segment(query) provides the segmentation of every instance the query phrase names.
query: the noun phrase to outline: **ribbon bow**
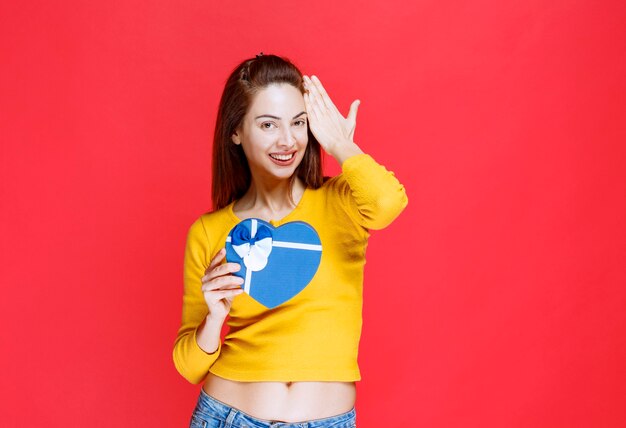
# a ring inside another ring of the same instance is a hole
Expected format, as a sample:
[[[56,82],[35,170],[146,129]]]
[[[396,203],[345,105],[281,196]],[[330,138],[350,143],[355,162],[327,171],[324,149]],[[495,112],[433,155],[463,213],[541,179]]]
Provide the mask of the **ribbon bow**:
[[[236,226],[232,233],[232,247],[237,254],[242,258],[245,266],[251,271],[259,271],[265,268],[267,264],[269,256],[272,250],[272,232],[266,225],[259,225],[256,219],[252,219],[251,224],[251,229],[249,229],[242,224]]]

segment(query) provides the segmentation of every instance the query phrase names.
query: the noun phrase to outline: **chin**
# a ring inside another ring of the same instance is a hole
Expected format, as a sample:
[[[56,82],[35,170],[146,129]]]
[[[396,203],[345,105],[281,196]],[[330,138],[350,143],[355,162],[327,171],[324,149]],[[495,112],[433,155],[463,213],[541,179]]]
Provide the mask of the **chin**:
[[[289,170],[285,169],[281,171],[278,171],[274,170],[270,172],[273,177],[277,179],[284,180],[291,178],[294,174],[296,170],[296,168],[290,168]]]

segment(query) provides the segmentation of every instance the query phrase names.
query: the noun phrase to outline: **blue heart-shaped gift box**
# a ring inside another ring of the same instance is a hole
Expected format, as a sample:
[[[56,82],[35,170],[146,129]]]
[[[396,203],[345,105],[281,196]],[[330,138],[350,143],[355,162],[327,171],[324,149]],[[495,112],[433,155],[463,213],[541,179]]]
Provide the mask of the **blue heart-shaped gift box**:
[[[230,231],[226,241],[226,258],[228,262],[235,262],[241,264],[241,270],[232,274],[245,279],[242,287],[250,296],[263,305],[271,309],[291,299],[305,288],[313,278],[319,266],[322,248],[319,236],[313,227],[307,223],[300,221],[289,222],[276,228],[271,224],[260,219],[250,218],[240,222]]]

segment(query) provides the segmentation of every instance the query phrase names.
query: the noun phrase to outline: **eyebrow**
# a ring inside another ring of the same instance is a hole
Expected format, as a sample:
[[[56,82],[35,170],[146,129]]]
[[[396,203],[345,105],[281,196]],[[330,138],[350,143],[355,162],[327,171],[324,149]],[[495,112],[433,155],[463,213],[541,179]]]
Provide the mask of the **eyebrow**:
[[[273,118],[274,119],[281,120],[281,118],[279,117],[267,114],[263,114],[265,115],[262,115],[255,117],[255,120],[263,117]],[[304,111],[300,112],[300,113],[293,117],[293,119],[295,119],[304,114],[306,114],[306,112]]]

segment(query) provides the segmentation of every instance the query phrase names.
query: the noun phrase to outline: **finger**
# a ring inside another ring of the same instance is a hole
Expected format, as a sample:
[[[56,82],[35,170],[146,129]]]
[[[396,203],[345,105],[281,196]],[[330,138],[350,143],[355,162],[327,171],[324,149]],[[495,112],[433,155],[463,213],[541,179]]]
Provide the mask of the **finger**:
[[[351,105],[347,119],[356,122],[356,119],[358,108],[360,105],[360,100],[355,100]]]
[[[201,288],[202,292],[212,291],[220,289],[224,289],[229,288],[236,286],[241,286],[244,282],[243,278],[237,276],[231,275],[219,277],[208,282],[203,284]]]
[[[235,272],[239,271],[241,269],[241,265],[239,263],[231,262],[227,262],[215,267],[205,275],[201,278],[201,282],[205,282],[215,278]]]
[[[238,289],[222,290],[214,292],[214,296],[212,296],[218,299],[216,300],[220,300],[226,298],[235,296],[240,294],[244,292],[244,290],[240,288]]]
[[[310,93],[305,93],[304,97],[306,110],[307,110],[307,114],[309,115],[309,122],[313,121],[314,122],[318,120],[319,118],[318,113],[319,115],[319,113],[316,106],[313,101],[312,97]]]
[[[321,109],[327,107],[323,103],[322,99],[321,94],[316,86],[314,82],[307,78],[307,82],[308,82],[307,86],[309,97],[310,104],[315,107]]]
[[[310,106],[313,113],[315,117],[318,121],[322,121],[324,117],[328,115],[329,111],[328,106],[324,105],[318,92],[316,95],[315,90],[312,91],[314,92],[310,92],[308,97]]]
[[[244,282],[244,279],[238,276],[232,275],[226,275],[228,276],[223,276],[215,279],[203,285],[203,287],[209,291],[213,290],[224,289],[241,286]]]
[[[338,113],[340,113],[330,98],[327,92],[323,86],[321,82],[317,76],[313,75],[311,79],[313,83],[315,89],[319,95],[321,102],[324,105],[328,108]]]
[[[320,90],[315,81],[309,79],[309,83],[308,87],[310,95],[311,101],[314,105],[318,106],[318,108],[323,109],[328,107],[324,102],[322,94]]]
[[[206,302],[209,308],[215,305],[218,305],[225,302],[229,307],[232,303],[233,299],[238,295],[243,293],[244,291],[243,289],[239,288],[240,289],[223,290],[216,292],[212,292],[206,300]]]
[[[237,285],[233,285],[235,286],[226,287],[212,290],[208,290],[203,292],[208,298],[208,300],[214,300],[215,298],[220,292],[232,290],[243,290],[243,288]]]
[[[225,257],[226,253],[225,248],[222,248],[211,261],[208,267],[206,268],[205,273],[209,272],[211,270],[217,266]]]

